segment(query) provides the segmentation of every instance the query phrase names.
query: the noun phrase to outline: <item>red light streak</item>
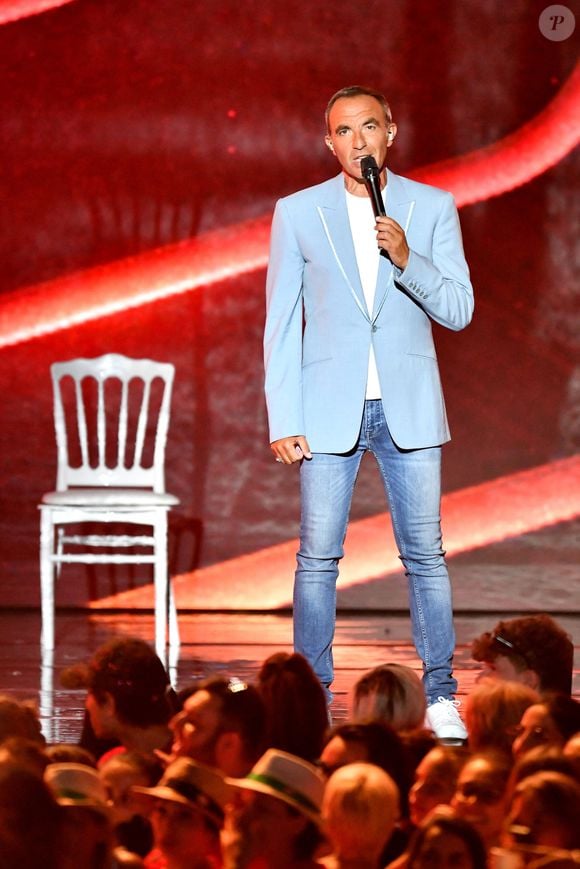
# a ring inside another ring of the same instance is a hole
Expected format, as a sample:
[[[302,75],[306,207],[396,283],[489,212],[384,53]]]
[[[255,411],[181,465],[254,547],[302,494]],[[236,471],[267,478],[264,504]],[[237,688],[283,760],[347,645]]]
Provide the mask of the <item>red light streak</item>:
[[[269,221],[258,219],[238,224],[233,233],[231,227],[210,232],[188,241],[154,250],[133,258],[129,258],[19,290],[0,298],[0,348],[9,346],[103,317],[219,282],[240,274],[257,270],[265,265],[269,234]]]
[[[574,149],[580,141],[580,62],[568,80],[556,96],[539,114],[513,133],[493,144],[465,155],[428,166],[411,173],[412,177],[453,192],[459,207],[488,199],[520,186],[555,165]]]
[[[487,482],[445,495],[442,500],[443,531],[448,558],[580,516],[580,455],[562,460]],[[273,609],[290,606],[292,593],[292,575],[298,541],[293,540],[177,577],[173,580],[178,606],[195,609]],[[369,518],[350,523],[338,588],[352,587],[402,570],[386,512]],[[151,585],[91,602],[92,609],[120,606],[151,607],[153,598]]]
[[[29,17],[72,2],[72,0],[4,0],[0,6],[0,25]]]

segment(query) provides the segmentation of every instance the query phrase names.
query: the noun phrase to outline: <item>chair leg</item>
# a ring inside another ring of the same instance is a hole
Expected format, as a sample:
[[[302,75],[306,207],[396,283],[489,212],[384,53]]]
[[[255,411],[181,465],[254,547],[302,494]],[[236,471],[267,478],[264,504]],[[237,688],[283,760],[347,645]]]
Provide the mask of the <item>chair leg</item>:
[[[171,649],[178,649],[180,645],[180,638],[177,611],[174,592],[172,586],[171,579],[168,580],[169,600],[169,645]]]
[[[62,561],[60,560],[64,549],[63,539],[65,532],[65,528],[60,525],[57,529],[57,535],[56,533],[57,540],[56,551],[57,559],[55,567],[55,580],[58,581],[62,568]]]
[[[165,663],[170,682],[175,689],[178,683],[179,645],[170,645],[167,650],[168,654],[167,660]]]
[[[43,649],[54,649],[54,623],[55,617],[54,594],[54,567],[51,559],[53,544],[54,532],[50,508],[41,508],[40,553],[41,619],[41,645]]]
[[[155,556],[154,569],[155,649],[158,656],[163,660],[165,659],[167,618],[168,618],[168,580],[167,557],[167,515],[164,513],[156,518],[153,531],[154,535],[154,548]]]
[[[59,735],[55,732],[54,709],[54,650],[51,648],[42,648],[41,669],[40,700],[40,720],[43,734],[48,742],[55,742],[59,741]]]

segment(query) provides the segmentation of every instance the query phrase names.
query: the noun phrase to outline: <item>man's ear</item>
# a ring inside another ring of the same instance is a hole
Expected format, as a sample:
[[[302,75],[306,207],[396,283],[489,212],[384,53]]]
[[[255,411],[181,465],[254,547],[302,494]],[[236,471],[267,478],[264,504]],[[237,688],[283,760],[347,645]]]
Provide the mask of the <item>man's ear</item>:
[[[327,146],[332,153],[334,153],[334,146],[332,142],[330,135],[326,135],[325,138],[325,142]]]
[[[104,692],[104,699],[101,705],[101,708],[107,715],[114,716],[116,715],[116,702],[114,696],[109,692]]]
[[[221,769],[229,769],[239,766],[240,762],[240,758],[243,758],[243,745],[241,737],[239,733],[235,731],[225,731],[220,734],[216,742],[215,748],[216,766]]]
[[[540,678],[537,672],[531,669],[525,669],[518,674],[522,683],[536,691],[540,691]]]
[[[397,133],[397,126],[395,123],[391,123],[388,125],[387,136],[387,147],[390,147],[393,143]]]
[[[95,698],[99,718],[104,725],[108,726],[116,720],[116,703],[113,695],[109,692],[102,692],[101,699]]]

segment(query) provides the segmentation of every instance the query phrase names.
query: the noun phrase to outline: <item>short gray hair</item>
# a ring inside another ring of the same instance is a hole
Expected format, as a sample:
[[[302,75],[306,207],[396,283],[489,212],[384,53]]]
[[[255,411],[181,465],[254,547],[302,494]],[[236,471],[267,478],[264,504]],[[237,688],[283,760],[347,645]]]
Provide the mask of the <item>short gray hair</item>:
[[[330,112],[335,103],[340,99],[361,96],[368,96],[377,100],[381,105],[383,109],[387,123],[392,123],[392,115],[390,107],[384,95],[380,92],[373,89],[357,85],[345,87],[336,92],[330,99],[325,111],[325,120],[327,129],[330,133],[329,126],[329,118]]]

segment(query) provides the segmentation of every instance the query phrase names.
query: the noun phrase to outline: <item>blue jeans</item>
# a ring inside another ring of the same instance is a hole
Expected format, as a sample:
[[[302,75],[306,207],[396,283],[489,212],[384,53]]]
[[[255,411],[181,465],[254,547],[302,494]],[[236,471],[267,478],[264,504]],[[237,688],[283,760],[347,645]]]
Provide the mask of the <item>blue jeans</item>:
[[[423,663],[423,682],[428,703],[436,702],[439,697],[452,698],[458,685],[452,674],[452,659],[455,643],[450,582],[442,548],[440,508],[441,447],[412,450],[400,450],[393,441],[387,426],[380,400],[366,401],[358,443],[348,454],[314,454],[312,459],[301,462],[301,517],[300,540],[294,589],[294,648],[307,658],[331,700],[329,687],[333,680],[332,646],[335,624],[338,563],[344,554],[343,549],[353,491],[362,456],[368,450],[373,453],[378,463],[390,508],[394,534],[407,577],[413,638],[416,650]]]

